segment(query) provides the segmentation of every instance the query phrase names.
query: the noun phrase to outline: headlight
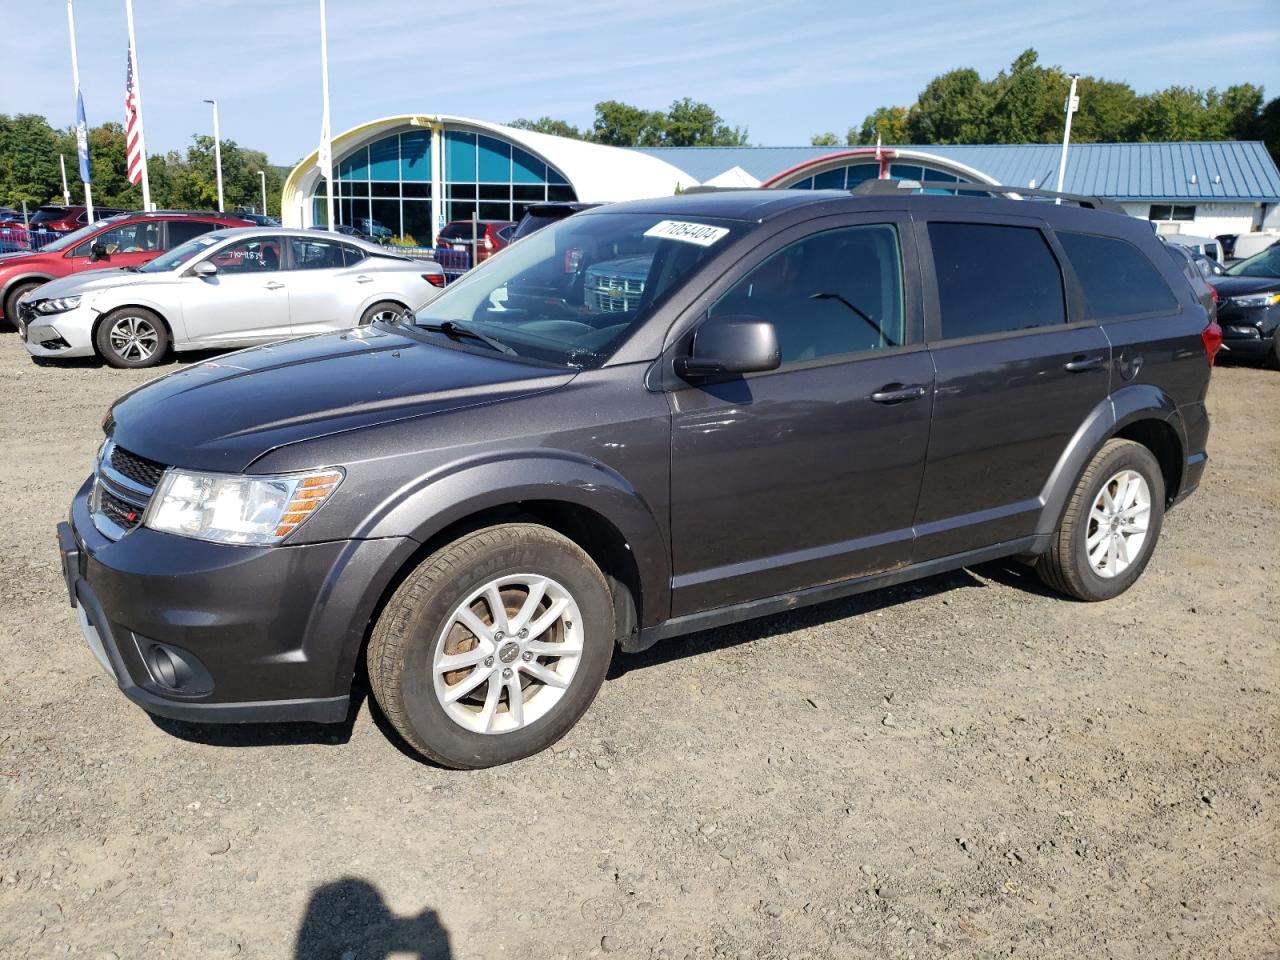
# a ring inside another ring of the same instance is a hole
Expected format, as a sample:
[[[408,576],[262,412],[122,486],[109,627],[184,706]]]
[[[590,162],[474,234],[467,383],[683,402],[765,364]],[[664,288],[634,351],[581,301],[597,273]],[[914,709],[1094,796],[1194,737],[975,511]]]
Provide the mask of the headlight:
[[[1280,303],[1280,292],[1267,293],[1241,296],[1230,298],[1228,302],[1230,305],[1247,308],[1264,307],[1269,307]]]
[[[325,502],[342,480],[343,473],[336,469],[307,474],[275,476],[242,476],[226,474],[191,472],[172,468],[166,472],[156,490],[143,522],[153,530],[221,543],[262,545],[279,543],[295,530]]]
[[[36,302],[34,306],[37,312],[43,314],[50,314],[68,311],[77,308],[82,300],[81,295],[46,299]]]

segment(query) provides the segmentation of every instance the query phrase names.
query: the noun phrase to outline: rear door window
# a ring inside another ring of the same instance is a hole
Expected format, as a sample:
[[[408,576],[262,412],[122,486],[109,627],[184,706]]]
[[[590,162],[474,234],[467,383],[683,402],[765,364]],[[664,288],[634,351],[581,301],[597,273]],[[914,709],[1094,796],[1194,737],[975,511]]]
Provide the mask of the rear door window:
[[[200,235],[220,228],[221,225],[215,222],[194,220],[170,220],[168,224],[168,244],[170,248],[178,246]]]
[[[1067,318],[1061,269],[1045,237],[1038,228],[980,223],[932,222],[927,226],[937,279],[942,338],[947,340],[1064,325]]]
[[[1067,254],[1085,294],[1090,319],[1100,320],[1175,309],[1178,301],[1163,278],[1141,250],[1124,240],[1085,233],[1059,232],[1057,236]]]

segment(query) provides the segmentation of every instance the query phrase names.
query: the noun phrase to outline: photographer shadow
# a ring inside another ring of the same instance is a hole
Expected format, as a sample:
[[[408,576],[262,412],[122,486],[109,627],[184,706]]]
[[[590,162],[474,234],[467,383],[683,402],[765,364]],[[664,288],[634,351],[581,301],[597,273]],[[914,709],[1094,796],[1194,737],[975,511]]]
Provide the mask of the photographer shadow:
[[[377,889],[364,879],[349,877],[322,885],[312,893],[294,948],[293,960],[383,960],[393,955],[412,957],[416,960],[448,960],[453,956],[448,935],[434,910],[425,909],[415,916],[399,917],[391,913]]]

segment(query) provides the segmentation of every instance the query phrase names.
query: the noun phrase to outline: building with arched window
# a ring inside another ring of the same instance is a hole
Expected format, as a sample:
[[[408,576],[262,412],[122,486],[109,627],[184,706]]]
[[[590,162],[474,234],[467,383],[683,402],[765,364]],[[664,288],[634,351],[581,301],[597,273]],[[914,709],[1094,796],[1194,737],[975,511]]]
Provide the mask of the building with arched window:
[[[464,118],[439,115],[407,115],[376,120],[340,134],[333,141],[335,220],[374,235],[407,237],[426,245],[446,222],[465,219],[518,220],[529,203],[547,200],[616,201],[668,195],[695,185],[811,189],[851,189],[872,178],[982,183],[1041,188],[1055,185],[1061,147],[1055,144],[886,146],[880,147],[691,147],[617,148]],[[1081,144],[1071,146],[1064,190],[1116,199],[1131,215],[1151,220],[1161,232],[1218,235],[1280,226],[1280,172],[1262,143],[1225,141],[1200,143]],[[313,152],[290,173],[283,188],[282,213],[287,226],[308,226],[325,223],[325,188]]]

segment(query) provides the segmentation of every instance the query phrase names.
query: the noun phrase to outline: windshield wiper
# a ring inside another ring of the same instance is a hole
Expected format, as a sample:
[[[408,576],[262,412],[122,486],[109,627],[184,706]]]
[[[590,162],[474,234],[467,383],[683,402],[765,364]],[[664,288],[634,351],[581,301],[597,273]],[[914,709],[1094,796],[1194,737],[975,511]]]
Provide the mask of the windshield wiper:
[[[415,325],[419,328],[431,332],[440,332],[453,339],[469,338],[482,342],[496,351],[512,356],[519,356],[515,350],[498,340],[478,332],[455,321],[448,320],[436,323],[419,323]]]
[[[890,337],[884,331],[870,316],[839,294],[827,292],[820,292],[811,295],[810,299],[816,299],[820,300],[827,299],[835,300],[842,304],[875,330],[888,346],[895,347],[899,345]]]

